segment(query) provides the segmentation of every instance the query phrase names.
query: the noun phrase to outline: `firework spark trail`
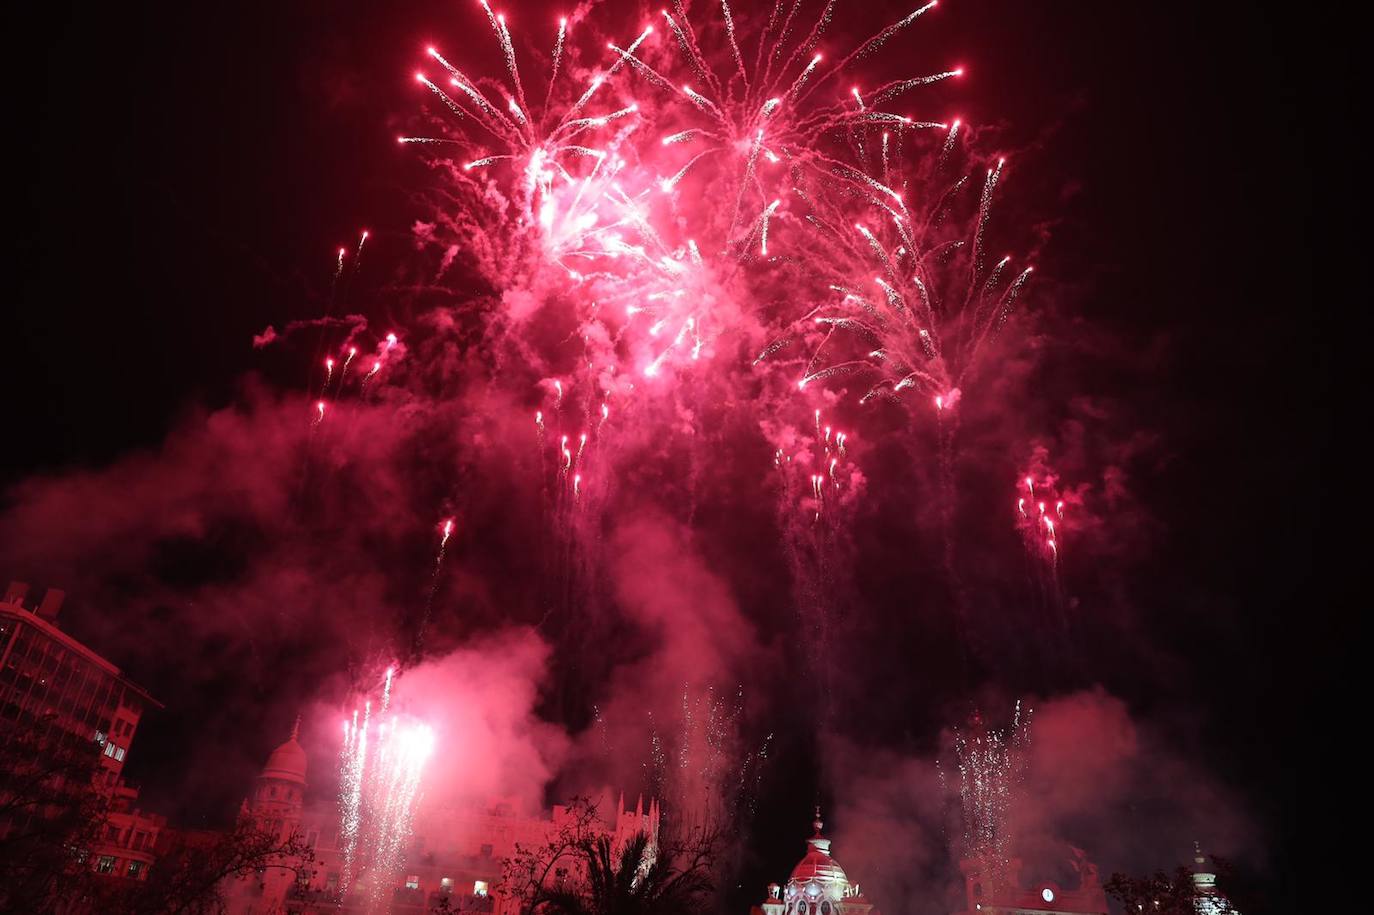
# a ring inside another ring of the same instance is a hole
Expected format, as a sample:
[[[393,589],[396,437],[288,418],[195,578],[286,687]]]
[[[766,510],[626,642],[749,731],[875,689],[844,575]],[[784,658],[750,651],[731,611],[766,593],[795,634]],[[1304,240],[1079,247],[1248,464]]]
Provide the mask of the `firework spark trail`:
[[[1081,511],[1087,494],[1084,486],[1068,486],[1051,467],[1047,449],[1037,445],[1014,487],[1015,505],[1011,520],[1021,537],[1028,564],[1027,583],[1057,615],[1061,626],[1068,626],[1061,568],[1065,558],[1065,548],[1086,532],[1085,518],[1089,517]]]
[[[984,276],[979,265],[999,170],[991,170],[968,229],[955,225],[952,230],[942,208],[947,198],[943,193],[934,212],[912,215],[903,204],[895,211],[881,195],[895,198],[897,192],[861,175],[852,179],[856,188],[866,188],[867,212],[853,214],[853,207],[828,206],[824,197],[813,216],[833,232],[800,237],[812,243],[807,263],[821,271],[828,287],[837,293],[828,309],[807,311],[788,336],[805,339],[809,356],[799,385],[839,374],[864,376],[870,381],[861,401],[877,398],[901,399],[906,391],[924,394],[924,402],[939,412],[953,408],[976,371],[985,348],[1005,323],[1033,268],[1023,268],[1010,283],[1003,279],[1009,256]],[[830,332],[836,326],[849,331],[853,342],[836,340]],[[872,296],[862,293],[864,274],[879,294]],[[848,224],[855,228],[849,236],[837,227]],[[958,256],[971,247],[972,257]]]
[[[346,357],[340,369],[338,387],[338,391],[342,392],[345,383],[348,370],[351,363],[357,354],[357,347],[349,347]]]
[[[956,773],[962,828],[960,855],[975,862],[982,882],[990,891],[984,895],[995,895],[1012,877],[1010,865],[1014,852],[1011,818],[1025,776],[1032,710],[1017,700],[1008,728],[990,727],[976,711],[967,728],[956,730],[954,737],[954,768]]]
[[[791,577],[803,652],[814,669],[823,673],[814,680],[824,722],[833,712],[833,675],[824,655],[836,636],[839,610],[848,591],[853,556],[849,529],[857,499],[864,489],[865,479],[851,458],[851,434],[834,427],[826,413],[817,407],[804,413],[795,407],[791,423],[765,422],[761,426],[766,438],[774,444],[773,464],[779,483],[776,508]]]
[[[341,833],[344,841],[341,890],[346,893],[355,874],[362,824],[364,780],[368,755],[368,739],[371,717],[371,705],[369,701],[364,707],[361,724],[358,711],[354,710],[351,721],[346,721],[344,727],[344,740],[341,755]]]
[[[652,796],[661,799],[666,826],[680,836],[707,835],[720,831],[736,834],[747,827],[757,806],[759,784],[769,757],[772,735],[768,735],[756,750],[744,751],[741,738],[744,720],[744,694],[741,686],[729,697],[710,686],[698,691],[684,685],[678,719],[670,735],[664,735],[650,715],[650,746],[646,777]]]
[[[427,725],[390,710],[395,667],[386,668],[378,711],[374,718],[371,698],[344,723],[340,759],[340,785],[339,806],[343,856],[340,890],[345,895],[366,878],[367,911],[383,911],[389,901],[392,876],[402,867],[421,787],[423,772],[434,747],[434,733]]]
[[[444,519],[440,527],[441,536],[434,563],[429,586],[418,626],[412,651],[414,657],[418,659],[422,654],[425,636],[432,611],[433,602],[437,592],[448,543],[455,526],[454,518]]]

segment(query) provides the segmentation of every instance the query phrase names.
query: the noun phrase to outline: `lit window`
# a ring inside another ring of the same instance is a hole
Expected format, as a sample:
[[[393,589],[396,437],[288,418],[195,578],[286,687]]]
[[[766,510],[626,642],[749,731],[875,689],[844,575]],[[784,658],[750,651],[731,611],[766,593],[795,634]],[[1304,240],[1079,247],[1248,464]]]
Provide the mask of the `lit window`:
[[[98,858],[96,866],[96,872],[103,874],[108,874],[114,872],[116,860],[113,856],[105,855]]]
[[[104,747],[104,755],[108,757],[113,757],[116,749],[114,743],[106,743]]]
[[[488,894],[488,882],[479,880],[474,883],[473,895],[481,897],[486,897]]]
[[[96,729],[94,736],[94,741],[98,744],[103,746],[106,742],[108,736],[102,731]]]
[[[419,889],[419,879],[418,875],[407,875],[405,885],[407,889]]]
[[[123,761],[125,757],[125,749],[121,747],[115,747],[114,757],[116,761]]]
[[[143,862],[137,861],[130,861],[128,865],[127,874],[128,877],[134,879],[138,879],[141,874],[143,866]]]
[[[448,895],[452,893],[454,882],[452,878],[448,877],[442,877],[440,883],[440,890],[442,895]]]
[[[1046,887],[1042,891],[1041,895],[1043,900],[1046,902],[1053,902],[1055,898],[1055,894],[1051,888]]]

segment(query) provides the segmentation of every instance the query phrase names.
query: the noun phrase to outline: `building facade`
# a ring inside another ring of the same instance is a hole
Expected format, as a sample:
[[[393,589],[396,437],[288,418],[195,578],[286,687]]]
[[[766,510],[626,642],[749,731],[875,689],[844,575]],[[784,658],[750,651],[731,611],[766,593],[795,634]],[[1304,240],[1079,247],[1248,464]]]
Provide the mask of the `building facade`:
[[[104,823],[99,823],[87,853],[90,868],[113,879],[145,879],[166,820],[138,808],[138,789],[124,782],[123,771],[144,711],[162,706],[111,662],[60,629],[57,619],[65,594],[51,588],[34,608],[27,605],[28,585],[12,581],[0,602],[0,731],[30,739],[55,761],[84,759],[87,752],[98,751],[93,772],[94,787],[102,803]],[[0,836],[29,828],[31,823],[0,820]],[[45,816],[35,809],[29,816]]]
[[[401,857],[404,865],[394,874],[363,873],[346,888],[345,838],[335,803],[305,804],[309,760],[294,731],[291,738],[272,752],[242,812],[260,827],[284,838],[294,829],[314,855],[302,880],[289,868],[270,869],[232,882],[224,889],[230,915],[385,912],[394,915],[421,915],[446,902],[451,911],[513,915],[513,905],[499,893],[504,863],[517,854],[517,847],[536,848],[548,842],[577,816],[571,808],[557,804],[550,812],[524,813],[514,801],[501,799],[450,805],[422,804]],[[622,797],[601,799],[599,809],[598,826],[618,844],[643,831],[656,844],[660,819],[658,802],[639,799],[631,810]]]
[[[1011,859],[1005,873],[995,880],[989,878],[977,861],[968,858],[960,863],[965,885],[966,908],[954,915],[1105,915],[1107,908],[1105,892],[1100,883],[1097,869],[1081,850],[1074,849],[1073,869],[1077,875],[1077,885],[1064,886],[1050,879],[1024,881],[1022,861]]]

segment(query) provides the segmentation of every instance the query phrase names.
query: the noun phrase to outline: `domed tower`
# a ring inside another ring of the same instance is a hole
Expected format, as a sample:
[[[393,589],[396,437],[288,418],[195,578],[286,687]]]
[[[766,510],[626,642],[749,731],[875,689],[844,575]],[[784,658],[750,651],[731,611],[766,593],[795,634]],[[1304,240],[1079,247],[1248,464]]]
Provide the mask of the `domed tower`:
[[[1208,857],[1202,851],[1199,843],[1195,843],[1195,851],[1193,877],[1196,911],[1201,915],[1220,915],[1224,913],[1240,914],[1217,886],[1217,876]]]
[[[298,739],[300,721],[298,717],[289,739],[273,751],[256,781],[250,811],[253,818],[263,830],[284,838],[299,826],[303,812],[307,765],[307,756]]]
[[[830,854],[831,841],[823,835],[823,823],[817,806],[813,835],[807,839],[808,850],[795,867],[783,889],[770,884],[768,897],[759,909],[770,915],[877,915],[872,905],[862,896],[858,884],[850,882],[843,868]]]

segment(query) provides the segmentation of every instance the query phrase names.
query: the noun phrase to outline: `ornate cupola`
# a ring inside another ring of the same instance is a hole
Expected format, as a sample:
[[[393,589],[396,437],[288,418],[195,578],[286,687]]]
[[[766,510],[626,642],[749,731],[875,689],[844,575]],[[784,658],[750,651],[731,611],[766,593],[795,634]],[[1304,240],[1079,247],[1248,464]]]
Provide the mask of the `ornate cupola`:
[[[768,898],[758,908],[770,915],[873,915],[871,904],[861,895],[858,884],[850,882],[843,868],[831,855],[831,841],[823,833],[824,824],[817,806],[813,823],[813,835],[807,839],[807,851],[794,868],[785,886],[770,885]]]
[[[298,716],[288,740],[277,747],[271,754],[256,781],[251,810],[252,816],[266,829],[274,833],[288,831],[299,824],[304,804],[304,792],[306,785],[307,756],[298,739],[300,720]]]

